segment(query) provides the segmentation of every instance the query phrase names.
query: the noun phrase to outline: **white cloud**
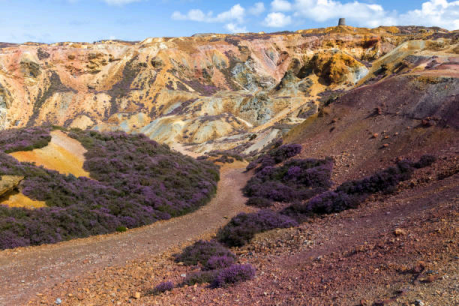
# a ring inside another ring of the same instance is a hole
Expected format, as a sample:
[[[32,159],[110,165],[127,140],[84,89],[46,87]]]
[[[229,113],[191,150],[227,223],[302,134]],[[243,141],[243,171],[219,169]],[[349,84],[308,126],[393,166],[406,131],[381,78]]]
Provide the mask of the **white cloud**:
[[[419,8],[401,14],[394,11],[388,11],[381,5],[362,0],[355,0],[351,2],[345,2],[341,0],[272,0],[270,5],[272,11],[264,17],[263,24],[268,27],[279,28],[291,25],[293,21],[300,22],[305,19],[321,22],[337,21],[341,17],[346,18],[349,25],[357,26],[374,27],[382,25],[412,25],[439,26],[450,30],[459,29],[459,0],[421,0]],[[212,23],[226,23],[225,28],[231,32],[246,32],[246,14],[257,16],[261,15],[266,9],[263,2],[259,2],[247,9],[238,4],[234,5],[231,9],[216,15],[211,11],[206,13],[198,9],[194,9],[184,13],[177,11],[172,14],[172,19]],[[120,5],[139,0],[102,0],[108,3]]]
[[[230,20],[237,20],[240,24],[241,22],[242,24],[245,13],[245,9],[239,4],[235,4],[230,10],[217,15],[217,20],[221,20],[223,22]]]
[[[291,17],[279,12],[274,12],[269,14],[268,14],[264,21],[264,24],[269,27],[276,27],[274,28],[284,27],[290,24],[291,24],[292,20]]]
[[[229,23],[225,25],[225,28],[231,33],[246,33],[247,31],[246,27],[244,26],[240,26],[236,24],[232,23]]]
[[[449,2],[445,0],[431,0],[422,4],[422,8],[420,9],[410,11],[405,14],[400,15],[399,20],[399,24],[407,25],[420,24],[427,26],[437,26],[452,30],[459,29],[459,1],[455,1]]]
[[[350,21],[362,25],[371,26],[374,21],[380,20],[386,17],[387,13],[381,5],[363,3],[356,1],[342,4],[340,1],[328,0],[296,0],[294,6],[295,6],[296,16],[303,17],[319,22],[323,22],[332,19],[337,19],[341,17],[345,17]]]
[[[289,1],[283,0],[274,0],[271,4],[272,10],[276,12],[283,12],[292,10],[292,5]]]
[[[244,23],[245,10],[240,4],[236,4],[229,10],[221,13],[216,16],[214,16],[212,11],[209,11],[207,14],[202,11],[198,9],[193,9],[184,14],[178,11],[174,12],[171,17],[175,20],[187,20],[201,22],[207,22],[211,23],[216,22],[223,22],[234,21],[238,23]]]
[[[201,10],[197,9],[192,9],[185,15],[177,11],[175,11],[172,15],[172,19],[177,20],[187,20],[201,22],[211,22],[209,21],[213,18],[212,16],[212,12],[209,12],[206,16]]]
[[[110,5],[117,5],[119,6],[132,3],[142,1],[140,0],[102,0],[106,3]]]
[[[384,25],[412,25],[439,26],[451,30],[459,28],[459,1],[437,0],[430,0],[423,3],[421,9],[412,10],[402,14],[385,10],[382,5],[365,3],[357,1],[345,3],[335,0],[297,0],[292,4],[293,8],[296,12],[294,16],[298,18],[304,17],[318,22],[322,22],[332,20],[336,20],[341,17],[347,18],[350,25],[373,27]],[[285,1],[283,0],[274,0],[277,1]]]
[[[257,2],[259,3],[255,3],[255,5],[253,7],[249,8],[249,13],[253,15],[258,16],[264,12],[265,11],[265,7],[263,2]]]

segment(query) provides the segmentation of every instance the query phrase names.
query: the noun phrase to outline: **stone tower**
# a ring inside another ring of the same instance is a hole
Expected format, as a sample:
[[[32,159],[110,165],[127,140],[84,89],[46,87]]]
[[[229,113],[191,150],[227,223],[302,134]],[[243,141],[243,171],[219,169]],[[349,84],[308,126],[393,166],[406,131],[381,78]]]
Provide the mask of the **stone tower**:
[[[338,26],[346,26],[346,19],[344,18],[340,18],[339,21]]]

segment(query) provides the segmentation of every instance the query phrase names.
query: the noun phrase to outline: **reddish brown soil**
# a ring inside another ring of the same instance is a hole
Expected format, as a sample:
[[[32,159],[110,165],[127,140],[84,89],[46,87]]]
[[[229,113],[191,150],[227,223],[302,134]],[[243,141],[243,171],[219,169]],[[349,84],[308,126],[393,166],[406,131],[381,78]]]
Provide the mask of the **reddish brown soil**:
[[[459,162],[458,87],[445,82],[457,84],[457,80],[431,80],[395,77],[386,82],[353,91],[330,108],[324,115],[308,126],[301,126],[288,137],[290,141],[303,144],[303,157],[322,157],[331,155],[335,158],[334,183],[364,176],[389,165],[398,157],[418,158],[427,152],[440,158],[433,166],[417,171],[412,179],[401,184],[395,194],[374,196],[357,209],[312,220],[296,228],[272,231],[260,235],[249,245],[237,250],[240,263],[249,263],[257,268],[257,278],[230,288],[212,290],[203,285],[175,289],[171,292],[155,297],[148,292],[163,280],[179,282],[191,269],[175,264],[170,255],[199,237],[209,238],[225,220],[243,209],[244,200],[239,191],[248,177],[237,170],[228,171],[228,180],[223,178],[217,198],[223,195],[221,205],[206,218],[198,213],[130,232],[125,235],[114,235],[50,246],[0,253],[1,287],[7,292],[0,303],[21,304],[33,296],[30,305],[53,304],[58,297],[64,305],[348,305],[414,305],[417,299],[426,305],[459,305],[459,231]],[[422,122],[426,116],[436,117],[434,126],[425,126]],[[38,267],[33,273],[29,272],[32,265]],[[81,250],[84,256],[74,255]],[[374,108],[381,108],[375,116]]]
[[[242,163],[236,163],[222,168],[217,196],[207,205],[196,212],[166,221],[158,222],[150,226],[130,230],[125,233],[100,236],[74,240],[54,245],[48,245],[0,251],[0,305],[23,305],[33,297],[51,287],[69,280],[74,280],[80,276],[102,271],[108,267],[122,265],[131,260],[148,258],[162,253],[169,249],[213,233],[237,213],[249,209],[244,205],[246,200],[240,191],[249,177],[241,171],[246,165]]]
[[[211,290],[202,285],[175,289],[171,292],[158,296],[149,295],[149,290],[162,281],[169,280],[179,282],[183,275],[190,272],[188,268],[179,266],[172,261],[170,255],[180,249],[176,248],[159,256],[145,257],[141,260],[130,261],[126,265],[106,268],[57,285],[36,298],[31,305],[50,304],[58,298],[63,299],[63,305],[124,305],[129,303],[135,305],[410,305],[421,299],[427,305],[456,305],[459,301],[458,289],[459,271],[459,231],[459,174],[454,175],[443,180],[429,180],[427,170],[409,182],[401,186],[402,190],[391,196],[380,196],[365,203],[358,209],[315,219],[294,229],[277,230],[259,235],[250,245],[236,250],[242,263],[252,263],[258,270],[256,279],[231,288]]]

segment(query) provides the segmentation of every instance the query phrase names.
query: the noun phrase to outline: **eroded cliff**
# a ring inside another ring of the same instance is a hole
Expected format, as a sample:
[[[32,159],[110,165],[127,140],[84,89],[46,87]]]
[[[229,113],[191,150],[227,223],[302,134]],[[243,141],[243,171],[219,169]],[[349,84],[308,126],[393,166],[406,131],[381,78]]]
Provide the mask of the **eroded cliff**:
[[[420,65],[405,59],[418,53],[425,57],[437,56],[439,62],[447,62],[459,52],[457,45],[458,34],[437,28],[405,27],[385,27],[366,29],[341,26],[326,29],[304,30],[292,33],[221,35],[217,34],[175,38],[150,38],[141,42],[105,41],[91,43],[62,43],[49,45],[32,43],[21,45],[0,45],[0,129],[51,123],[68,127],[89,128],[100,130],[122,130],[132,133],[141,132],[158,141],[170,144],[179,143],[192,145],[193,150],[200,152],[238,147],[241,152],[249,153],[260,148],[318,111],[320,105],[334,92],[351,89],[372,78],[371,82]]]

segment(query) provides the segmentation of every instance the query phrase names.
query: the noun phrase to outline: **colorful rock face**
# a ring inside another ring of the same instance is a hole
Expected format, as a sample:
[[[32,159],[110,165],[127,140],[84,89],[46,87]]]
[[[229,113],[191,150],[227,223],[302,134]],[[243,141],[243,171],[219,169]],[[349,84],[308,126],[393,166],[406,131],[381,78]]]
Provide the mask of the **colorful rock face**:
[[[384,60],[388,63],[379,68],[394,72],[407,55],[430,50],[430,56],[447,52],[454,54],[454,34],[437,28],[405,27],[383,27],[371,29],[341,26],[324,29],[303,30],[287,33],[223,35],[214,34],[175,38],[150,38],[140,42],[104,41],[93,43],[61,43],[49,45],[31,43],[22,45],[0,45],[0,129],[37,125],[47,122],[68,127],[91,128],[98,130],[122,130],[130,133],[143,132],[153,139],[168,143],[194,144],[194,151],[232,148],[243,144],[257,148],[264,146],[258,140],[284,133],[291,126],[301,122],[318,111],[318,94],[332,90],[350,89],[374,72],[370,63]],[[258,139],[249,144],[250,133],[261,134]],[[404,42],[415,39],[408,47],[399,48]],[[444,37],[441,41],[430,41],[435,35]]]

